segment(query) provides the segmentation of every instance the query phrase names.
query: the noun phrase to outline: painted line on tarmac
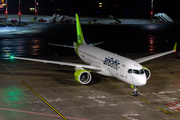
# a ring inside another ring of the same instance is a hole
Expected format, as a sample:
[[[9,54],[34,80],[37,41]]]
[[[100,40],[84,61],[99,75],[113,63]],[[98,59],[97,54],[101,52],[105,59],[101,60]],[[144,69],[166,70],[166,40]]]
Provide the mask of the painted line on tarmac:
[[[169,112],[159,107],[157,108],[164,112],[168,114],[169,113],[175,113],[180,112],[180,111],[177,111]],[[149,104],[151,104],[151,103],[143,99],[140,99],[143,101]],[[115,87],[119,89],[121,88],[115,85],[112,85]],[[133,94],[127,91],[125,92],[131,95]],[[109,82],[106,80],[101,79],[104,81],[107,83]],[[172,116],[175,117],[179,117],[180,116],[180,115],[176,116]],[[179,119],[180,119],[180,118],[179,118]]]
[[[177,111],[169,112],[159,107],[158,108],[167,114],[176,113],[180,112],[180,111]],[[180,115],[176,115],[174,116],[171,117],[179,117],[180,116]],[[179,118],[179,119],[180,119],[180,118]]]
[[[119,89],[122,89],[116,85],[112,85],[115,87]],[[125,92],[131,95],[133,94],[127,91]],[[107,83],[108,83],[108,81],[103,79],[102,80]]]
[[[119,89],[121,88],[115,85],[112,85],[115,87]]]
[[[64,116],[57,110],[51,105],[49,104],[51,103],[49,103],[35,91],[27,84],[21,79],[17,76],[16,75],[15,73],[14,73],[1,62],[0,63],[11,73],[19,80],[28,88],[36,95],[44,102],[52,109],[65,120],[66,120],[68,119]]]
[[[170,113],[169,112],[159,107],[157,108],[159,109],[166,113]]]
[[[102,80],[107,83],[108,83],[108,81],[103,79]]]
[[[1,108],[0,109],[0,110],[4,110],[16,112],[26,113],[33,114],[41,115],[55,117],[60,117],[62,116],[50,114],[40,113],[27,111],[17,110],[13,109]],[[73,117],[67,117],[68,119],[81,120],[89,120],[87,119],[77,118]]]
[[[176,113],[180,112],[180,111],[175,111],[171,112],[168,113]]]
[[[131,95],[133,94],[127,91],[125,92],[127,93]]]
[[[143,101],[149,104],[151,104],[151,103],[143,99],[140,99]]]
[[[151,104],[151,103],[143,99],[140,99],[143,101],[149,104]],[[116,85],[112,85],[115,87],[119,89],[122,89]],[[125,92],[129,94],[132,96],[132,93],[131,93],[127,91]],[[106,81],[104,82],[108,83],[108,81],[103,79],[101,80]]]
[[[174,117],[179,117],[180,115],[174,115],[176,116],[171,116]]]

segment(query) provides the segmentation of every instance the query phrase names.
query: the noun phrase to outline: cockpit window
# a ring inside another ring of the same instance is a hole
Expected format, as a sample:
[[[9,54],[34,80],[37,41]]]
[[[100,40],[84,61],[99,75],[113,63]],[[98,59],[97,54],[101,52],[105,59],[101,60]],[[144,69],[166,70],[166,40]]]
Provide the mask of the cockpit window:
[[[133,73],[137,74],[141,74],[140,73],[138,70],[134,70],[133,68]]]
[[[129,73],[139,74],[137,75],[141,74],[144,74],[144,70],[143,69],[139,70],[133,69],[129,69],[128,72]]]
[[[141,74],[144,74],[144,70],[142,68],[140,71]]]
[[[129,68],[128,73],[132,73],[132,69],[130,69]]]

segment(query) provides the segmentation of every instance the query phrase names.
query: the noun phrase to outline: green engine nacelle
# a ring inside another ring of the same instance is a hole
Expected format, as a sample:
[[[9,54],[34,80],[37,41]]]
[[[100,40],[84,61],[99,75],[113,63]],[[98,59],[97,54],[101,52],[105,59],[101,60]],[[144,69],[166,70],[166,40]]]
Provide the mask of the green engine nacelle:
[[[74,76],[75,80],[82,84],[88,84],[91,80],[92,78],[90,73],[88,72],[90,71],[84,70],[80,70],[82,69],[75,71]]]

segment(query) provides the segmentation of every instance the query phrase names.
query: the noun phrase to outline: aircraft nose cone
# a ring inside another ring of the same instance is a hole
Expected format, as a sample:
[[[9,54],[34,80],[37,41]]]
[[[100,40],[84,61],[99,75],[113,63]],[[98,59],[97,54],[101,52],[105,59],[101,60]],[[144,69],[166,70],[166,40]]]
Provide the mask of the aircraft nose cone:
[[[140,83],[142,86],[146,84],[147,80],[146,79],[143,79],[143,81],[142,79]]]
[[[138,85],[136,86],[144,86],[147,82],[146,78],[142,77],[138,79]]]
[[[147,83],[146,76],[139,76],[138,78],[137,76],[135,80],[134,78],[134,82],[133,85],[138,86],[143,86]]]

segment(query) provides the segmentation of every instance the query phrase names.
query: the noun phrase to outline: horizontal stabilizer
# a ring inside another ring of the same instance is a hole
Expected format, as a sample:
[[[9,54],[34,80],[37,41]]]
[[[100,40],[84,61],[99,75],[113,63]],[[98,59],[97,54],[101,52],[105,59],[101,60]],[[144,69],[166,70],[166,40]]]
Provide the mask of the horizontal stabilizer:
[[[74,46],[69,46],[65,45],[55,44],[49,43],[49,45],[59,46],[64,47],[73,48],[77,48]]]
[[[103,43],[105,42],[97,42],[99,43],[95,43],[89,44],[93,46],[95,45],[98,45]]]

